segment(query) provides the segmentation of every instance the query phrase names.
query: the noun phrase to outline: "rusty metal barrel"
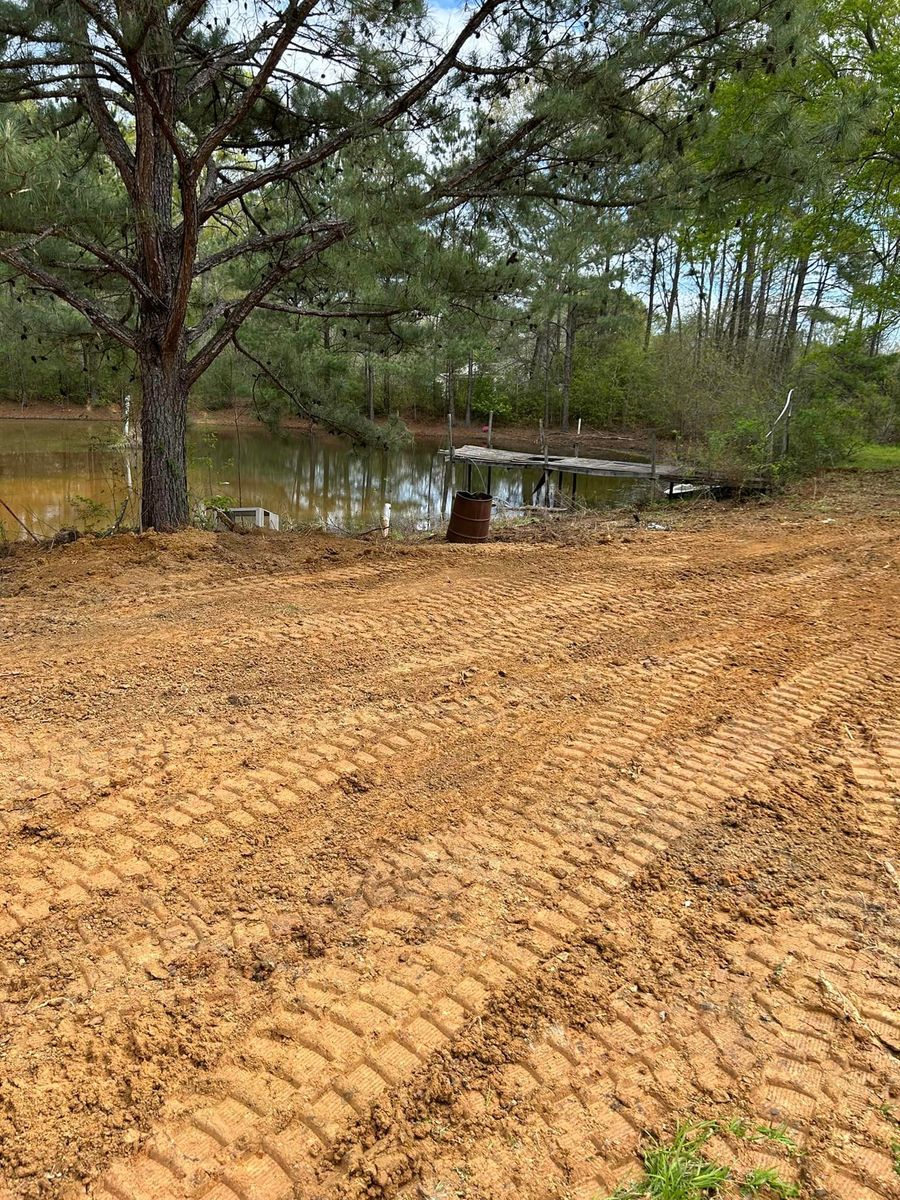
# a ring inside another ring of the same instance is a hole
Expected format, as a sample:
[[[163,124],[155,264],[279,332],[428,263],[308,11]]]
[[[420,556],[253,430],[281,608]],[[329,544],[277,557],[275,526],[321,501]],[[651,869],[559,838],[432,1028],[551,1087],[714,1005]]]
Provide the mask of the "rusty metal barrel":
[[[485,493],[472,493],[465,491],[457,491],[454,497],[446,538],[447,542],[464,543],[482,543],[488,540],[492,503],[492,495]]]

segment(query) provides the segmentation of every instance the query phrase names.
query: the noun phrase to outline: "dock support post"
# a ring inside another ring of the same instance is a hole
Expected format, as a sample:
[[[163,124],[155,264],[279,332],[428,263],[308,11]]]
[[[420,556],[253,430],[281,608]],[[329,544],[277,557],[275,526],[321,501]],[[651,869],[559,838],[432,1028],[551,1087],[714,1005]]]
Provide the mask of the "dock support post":
[[[472,489],[472,464],[470,460],[467,464],[466,475],[466,490],[471,493]]]

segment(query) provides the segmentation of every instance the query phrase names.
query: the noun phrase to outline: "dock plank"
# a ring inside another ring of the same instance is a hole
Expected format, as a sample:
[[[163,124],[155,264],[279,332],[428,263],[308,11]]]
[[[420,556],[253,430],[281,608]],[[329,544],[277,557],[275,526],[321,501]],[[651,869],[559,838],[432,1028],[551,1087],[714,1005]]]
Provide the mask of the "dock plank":
[[[530,468],[542,470],[547,466],[553,471],[583,475],[643,478],[651,478],[654,469],[650,463],[630,462],[572,456],[547,455],[517,451],[509,451],[469,445],[453,449],[453,460],[487,466],[494,466],[518,469]],[[695,474],[675,464],[657,463],[655,471],[656,477],[662,479],[679,479],[696,478]],[[446,458],[450,457],[449,449],[441,449],[440,454]]]

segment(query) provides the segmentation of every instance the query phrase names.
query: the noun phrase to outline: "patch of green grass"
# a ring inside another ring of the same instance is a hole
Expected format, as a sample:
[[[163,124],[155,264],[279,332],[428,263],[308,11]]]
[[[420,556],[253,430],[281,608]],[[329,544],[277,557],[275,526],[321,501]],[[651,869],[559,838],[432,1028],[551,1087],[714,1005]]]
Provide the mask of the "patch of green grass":
[[[896,1174],[900,1175],[900,1140],[892,1142],[891,1147],[891,1152],[893,1159],[894,1170]]]
[[[775,1170],[768,1168],[754,1169],[745,1175],[739,1186],[741,1197],[776,1197],[780,1200],[787,1200],[799,1196],[799,1190],[797,1186],[782,1180]]]
[[[704,1152],[704,1147],[715,1133],[725,1132],[752,1143],[775,1141],[795,1155],[800,1151],[784,1127],[752,1124],[740,1118],[721,1123],[712,1121],[680,1126],[669,1143],[650,1137],[641,1151],[644,1178],[619,1187],[609,1200],[710,1200],[715,1197],[745,1197],[763,1200],[789,1200],[800,1195],[797,1187],[781,1178],[772,1168],[755,1169],[742,1176],[735,1176],[729,1167],[713,1163]]]
[[[875,471],[895,469],[900,469],[900,445],[888,445],[869,443],[858,448],[851,457],[849,464],[852,468],[863,471]]]
[[[730,1169],[710,1163],[702,1153],[702,1148],[716,1130],[714,1123],[680,1127],[669,1144],[650,1138],[641,1155],[645,1172],[644,1179],[617,1189],[612,1200],[637,1200],[641,1197],[652,1197],[656,1200],[700,1200],[707,1196],[715,1196],[730,1176]]]

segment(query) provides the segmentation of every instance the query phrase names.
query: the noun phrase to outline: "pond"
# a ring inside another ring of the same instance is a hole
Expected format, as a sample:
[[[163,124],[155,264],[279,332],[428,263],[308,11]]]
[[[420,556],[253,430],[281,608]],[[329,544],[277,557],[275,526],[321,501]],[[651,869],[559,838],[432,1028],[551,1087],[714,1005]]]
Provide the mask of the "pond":
[[[358,531],[379,522],[383,502],[390,501],[395,527],[429,529],[448,513],[450,498],[444,461],[437,453],[441,442],[421,437],[409,446],[390,452],[356,449],[339,439],[298,430],[273,434],[261,428],[216,428],[196,425],[189,434],[189,481],[194,501],[226,496],[235,505],[266,507],[288,522],[313,522],[339,530]],[[106,528],[129,495],[127,479],[130,470],[133,487],[139,489],[139,454],[121,449],[119,427],[112,423],[72,419],[0,419],[0,499],[41,537],[67,527]],[[591,507],[627,504],[635,494],[635,481],[610,478],[579,478],[578,499]],[[492,487],[499,506],[529,503],[540,472],[494,469]],[[4,507],[0,506],[0,525],[8,538],[26,537]],[[458,466],[457,485],[465,487],[464,468]],[[472,486],[484,486],[476,469]],[[472,431],[471,442],[481,440],[480,432]],[[494,444],[501,449],[507,444],[498,436]]]

